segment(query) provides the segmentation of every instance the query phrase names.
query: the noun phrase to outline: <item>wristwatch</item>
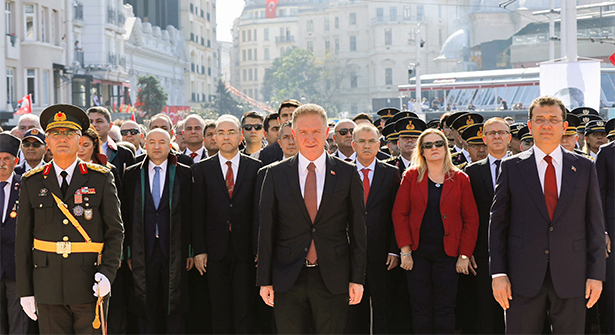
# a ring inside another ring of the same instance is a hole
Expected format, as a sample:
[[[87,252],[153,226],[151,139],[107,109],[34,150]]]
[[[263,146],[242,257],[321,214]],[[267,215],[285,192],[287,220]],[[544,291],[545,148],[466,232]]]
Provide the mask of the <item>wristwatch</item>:
[[[468,256],[464,255],[460,255],[461,259],[466,260],[468,259]]]

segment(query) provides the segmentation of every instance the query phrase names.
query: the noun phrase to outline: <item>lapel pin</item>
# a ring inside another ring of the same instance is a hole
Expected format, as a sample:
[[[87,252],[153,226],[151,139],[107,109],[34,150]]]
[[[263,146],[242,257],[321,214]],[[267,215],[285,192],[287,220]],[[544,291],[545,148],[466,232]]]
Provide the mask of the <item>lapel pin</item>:
[[[330,171],[331,175],[335,176],[335,171],[332,170]]]
[[[575,172],[576,172],[576,167],[572,166],[571,165],[571,169]]]

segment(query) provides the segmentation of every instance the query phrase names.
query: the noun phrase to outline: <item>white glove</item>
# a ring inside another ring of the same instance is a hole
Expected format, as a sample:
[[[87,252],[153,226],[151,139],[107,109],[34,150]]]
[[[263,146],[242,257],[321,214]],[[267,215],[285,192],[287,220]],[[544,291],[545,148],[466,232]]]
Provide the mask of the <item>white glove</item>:
[[[98,271],[95,275],[95,281],[96,281],[92,288],[94,292],[94,296],[98,297],[105,296],[110,293],[111,289],[111,285],[107,277]]]
[[[37,319],[36,310],[36,306],[35,297],[33,296],[29,296],[25,297],[21,297],[20,299],[20,303],[24,311],[32,320],[36,321]]]

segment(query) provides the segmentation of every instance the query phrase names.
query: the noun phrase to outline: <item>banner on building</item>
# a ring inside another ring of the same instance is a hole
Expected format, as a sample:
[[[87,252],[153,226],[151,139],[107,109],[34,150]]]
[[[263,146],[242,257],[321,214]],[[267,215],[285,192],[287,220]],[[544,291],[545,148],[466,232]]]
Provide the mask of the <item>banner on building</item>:
[[[32,113],[32,101],[30,93],[26,96],[18,101],[16,110],[15,115],[28,114]]]
[[[597,110],[600,108],[601,81],[600,70],[600,61],[584,61],[578,62],[540,63],[540,95],[550,95],[559,98],[569,110],[579,107],[591,107]]]
[[[173,124],[177,124],[177,122],[183,119],[185,115],[189,114],[191,111],[191,107],[189,106],[165,106],[162,111],[162,112],[170,117],[173,123]]]
[[[277,18],[276,11],[278,3],[278,0],[267,0],[266,5],[266,18]]]

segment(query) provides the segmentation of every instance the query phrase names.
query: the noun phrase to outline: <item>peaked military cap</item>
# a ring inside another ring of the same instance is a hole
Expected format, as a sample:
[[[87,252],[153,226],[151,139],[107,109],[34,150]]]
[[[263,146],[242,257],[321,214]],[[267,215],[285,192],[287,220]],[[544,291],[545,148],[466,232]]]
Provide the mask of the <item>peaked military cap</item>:
[[[427,126],[424,121],[418,118],[412,117],[408,117],[398,120],[395,124],[395,130],[398,134],[400,136],[419,137],[423,131],[427,129]]]
[[[452,128],[456,129],[459,133],[461,133],[468,127],[474,124],[478,123],[482,123],[484,119],[482,115],[475,113],[467,113],[458,117],[454,120],[452,124]]]
[[[78,130],[83,130],[89,128],[90,124],[89,116],[80,108],[76,106],[68,104],[56,104],[48,107],[43,110],[40,116],[40,122],[45,131],[46,132],[54,128],[68,128]]]
[[[464,129],[463,133],[461,135],[464,140],[469,144],[484,144],[484,142],[482,138],[483,134],[483,123],[476,123]]]

